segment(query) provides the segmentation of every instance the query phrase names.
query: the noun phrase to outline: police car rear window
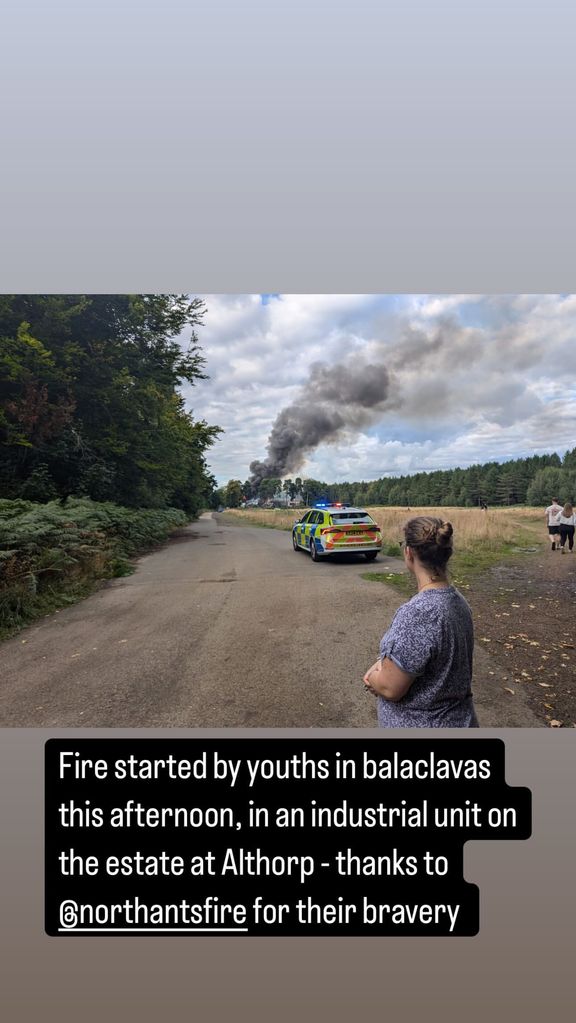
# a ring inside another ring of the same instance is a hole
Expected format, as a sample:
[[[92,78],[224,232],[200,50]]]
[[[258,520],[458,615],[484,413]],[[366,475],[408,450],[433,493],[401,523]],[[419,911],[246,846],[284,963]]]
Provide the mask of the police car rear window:
[[[344,513],[332,514],[331,517],[331,524],[335,525],[347,522],[372,523],[373,521],[367,513],[355,512],[356,513],[350,512]]]

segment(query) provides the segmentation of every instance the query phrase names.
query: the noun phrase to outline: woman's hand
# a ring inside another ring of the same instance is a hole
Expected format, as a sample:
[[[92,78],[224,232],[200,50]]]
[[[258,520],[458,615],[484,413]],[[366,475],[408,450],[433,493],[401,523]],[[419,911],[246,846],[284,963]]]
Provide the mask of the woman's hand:
[[[375,696],[378,696],[378,692],[373,687],[370,681],[370,676],[375,672],[379,670],[381,666],[381,661],[377,660],[368,670],[364,675],[363,679],[365,690]]]

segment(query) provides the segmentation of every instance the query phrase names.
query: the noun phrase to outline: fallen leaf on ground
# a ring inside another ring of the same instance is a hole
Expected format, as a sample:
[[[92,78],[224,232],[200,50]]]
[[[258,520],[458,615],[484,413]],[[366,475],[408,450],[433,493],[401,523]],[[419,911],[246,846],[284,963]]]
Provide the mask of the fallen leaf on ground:
[[[562,727],[562,722],[558,720],[554,719],[549,722],[549,726],[552,727]]]

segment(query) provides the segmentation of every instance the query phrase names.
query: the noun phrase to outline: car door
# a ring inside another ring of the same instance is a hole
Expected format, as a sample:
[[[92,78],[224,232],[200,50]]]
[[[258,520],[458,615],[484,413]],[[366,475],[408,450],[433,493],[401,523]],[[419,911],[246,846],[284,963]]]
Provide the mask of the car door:
[[[307,546],[306,535],[306,527],[311,514],[311,512],[307,512],[303,517],[300,522],[296,527],[297,543],[303,546]]]
[[[322,532],[324,528],[330,524],[330,517],[329,513],[321,511],[322,512],[318,512],[316,524],[313,534],[315,538],[320,538]],[[321,540],[322,546],[324,546]]]
[[[309,549],[310,543],[314,536],[318,527],[319,522],[323,521],[323,513],[319,512],[311,512],[308,521],[306,528],[306,547]]]

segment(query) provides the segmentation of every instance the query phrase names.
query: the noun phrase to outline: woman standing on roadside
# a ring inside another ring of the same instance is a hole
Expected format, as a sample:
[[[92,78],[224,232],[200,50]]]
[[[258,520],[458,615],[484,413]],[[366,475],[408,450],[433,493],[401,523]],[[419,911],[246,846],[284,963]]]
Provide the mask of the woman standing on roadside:
[[[464,598],[447,578],[447,563],[452,554],[453,525],[436,517],[421,516],[409,520],[404,527],[403,549],[406,567],[414,575],[418,588],[416,595],[398,609],[380,644],[380,658],[363,677],[366,689],[378,697],[378,720],[381,727],[478,727],[471,689],[474,636],[471,610]]]
[[[566,540],[568,540],[569,551],[572,552],[574,544],[574,537],[576,522],[576,516],[572,504],[568,501],[564,506],[562,510],[557,516],[555,521],[559,529],[560,537],[560,550],[564,554]]]

